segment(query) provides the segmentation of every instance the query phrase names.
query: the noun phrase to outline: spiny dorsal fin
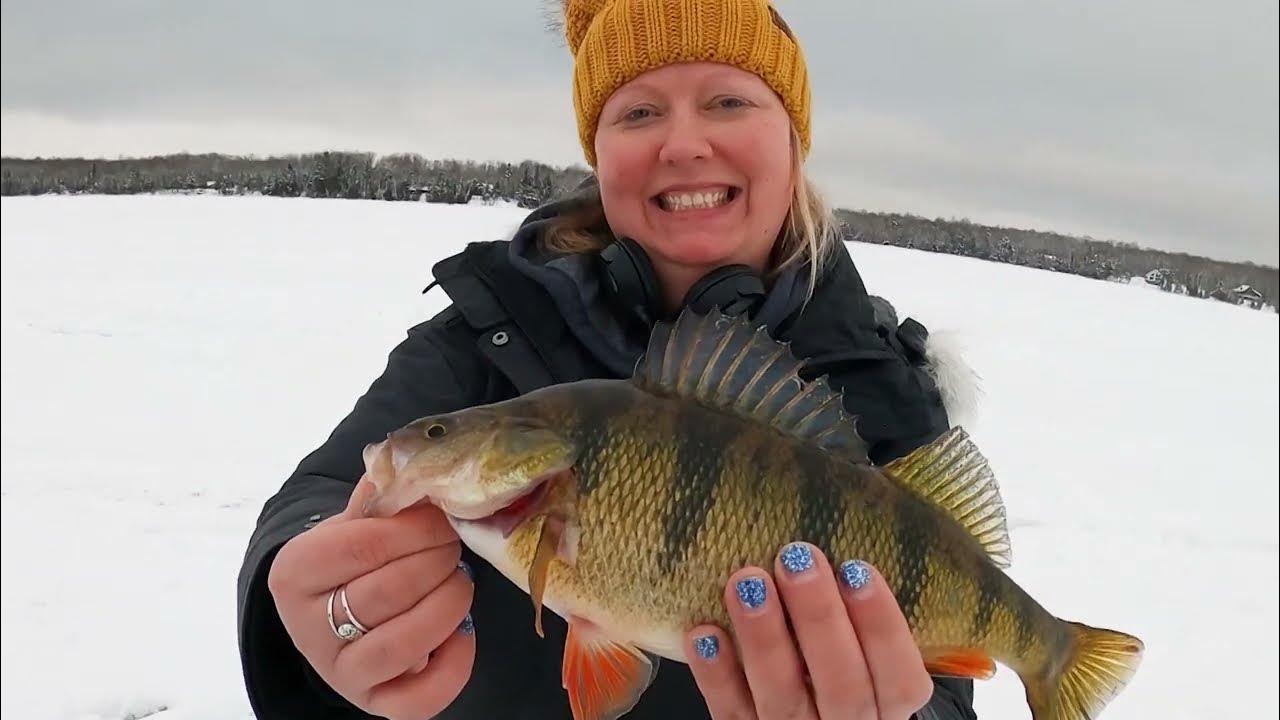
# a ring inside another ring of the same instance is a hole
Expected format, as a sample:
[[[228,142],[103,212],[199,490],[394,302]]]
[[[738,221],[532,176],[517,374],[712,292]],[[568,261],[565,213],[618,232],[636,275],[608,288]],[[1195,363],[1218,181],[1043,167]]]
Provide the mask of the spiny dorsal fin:
[[[998,567],[1007,568],[1011,562],[1011,545],[1007,527],[1005,507],[995,478],[986,460],[964,430],[957,426],[949,430],[933,442],[883,466],[881,470],[945,510],[971,533]]]
[[[734,318],[715,310],[703,316],[686,309],[674,323],[659,323],[653,331],[646,353],[637,365],[632,381],[639,387],[653,393],[692,399],[709,406],[775,427],[779,431],[855,461],[866,461],[866,443],[858,436],[852,419],[845,411],[841,395],[831,388],[825,377],[806,383],[797,373],[804,364],[790,353],[789,345],[771,338],[764,327],[754,327],[744,318]]]

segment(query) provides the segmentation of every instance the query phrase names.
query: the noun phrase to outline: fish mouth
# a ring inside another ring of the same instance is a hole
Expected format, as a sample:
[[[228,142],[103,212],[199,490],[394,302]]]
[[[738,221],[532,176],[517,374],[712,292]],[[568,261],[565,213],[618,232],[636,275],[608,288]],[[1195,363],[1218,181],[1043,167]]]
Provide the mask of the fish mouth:
[[[571,467],[567,465],[551,470],[537,477],[532,483],[495,509],[484,514],[477,514],[473,511],[464,516],[445,509],[446,514],[457,523],[484,526],[498,530],[505,539],[526,521],[536,516],[541,509],[552,485],[552,480],[569,472]]]

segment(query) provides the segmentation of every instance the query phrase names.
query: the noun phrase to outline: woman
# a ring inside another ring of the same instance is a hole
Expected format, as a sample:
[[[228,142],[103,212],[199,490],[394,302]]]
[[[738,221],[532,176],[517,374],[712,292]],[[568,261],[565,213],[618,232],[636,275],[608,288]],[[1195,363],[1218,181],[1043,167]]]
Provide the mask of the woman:
[[[240,639],[247,686],[260,717],[566,718],[570,713],[559,675],[566,626],[554,615],[544,618],[546,639],[535,636],[528,596],[463,547],[438,510],[419,507],[387,520],[355,517],[368,486],[362,480],[361,448],[415,418],[512,397],[552,383],[629,375],[653,322],[688,306],[748,314],[841,388],[876,462],[886,462],[932,440],[949,427],[941,397],[924,366],[924,330],[917,323],[877,320],[877,312],[802,167],[809,148],[809,87],[802,54],[785,22],[762,0],[680,2],[585,0],[565,4],[565,31],[575,57],[574,96],[583,148],[597,178],[576,196],[534,212],[509,242],[478,243],[435,267],[435,278],[454,302],[445,312],[414,328],[390,355],[387,368],[323,445],[308,456],[263,510],[240,577]],[[969,682],[929,678],[892,594],[876,571],[835,573],[828,559],[802,544],[780,549],[774,568],[744,568],[728,580],[725,597],[733,628],[691,627],[687,640],[688,665],[666,663],[628,718],[744,717],[973,718]]]

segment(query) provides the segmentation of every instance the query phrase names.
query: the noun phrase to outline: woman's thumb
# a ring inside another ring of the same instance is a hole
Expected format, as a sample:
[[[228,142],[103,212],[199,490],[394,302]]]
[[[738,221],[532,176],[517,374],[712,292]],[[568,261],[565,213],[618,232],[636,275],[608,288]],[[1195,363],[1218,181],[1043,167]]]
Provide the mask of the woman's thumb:
[[[375,491],[376,487],[365,472],[358,480],[345,508],[341,516],[347,519],[355,519],[363,516],[363,508],[365,504]]]
[[[363,449],[362,457],[366,469],[357,482],[349,499],[347,506],[341,515],[346,519],[354,519],[362,517],[364,507],[376,491],[376,486],[370,477],[370,472],[385,477],[391,470],[390,454],[386,450],[385,443],[371,443]]]

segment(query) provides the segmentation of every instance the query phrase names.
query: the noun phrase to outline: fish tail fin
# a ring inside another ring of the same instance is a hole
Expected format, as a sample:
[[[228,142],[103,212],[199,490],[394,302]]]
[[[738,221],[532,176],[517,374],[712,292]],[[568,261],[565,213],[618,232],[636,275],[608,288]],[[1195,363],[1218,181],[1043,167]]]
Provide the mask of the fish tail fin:
[[[1067,621],[1071,640],[1067,647],[1067,657],[1055,665],[1057,670],[1035,677],[1024,677],[1028,701],[1034,720],[1092,720],[1128,683],[1137,671],[1144,649],[1143,641],[1128,634]]]

